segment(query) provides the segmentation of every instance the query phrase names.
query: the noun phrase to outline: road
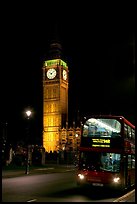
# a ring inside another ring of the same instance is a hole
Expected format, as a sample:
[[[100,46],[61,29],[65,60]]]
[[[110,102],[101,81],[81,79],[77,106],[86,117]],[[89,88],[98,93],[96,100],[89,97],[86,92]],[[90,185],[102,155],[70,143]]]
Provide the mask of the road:
[[[2,179],[2,201],[5,202],[113,202],[117,199],[118,199],[120,195],[116,194],[113,192],[103,191],[102,189],[98,189],[90,191],[84,191],[81,189],[77,188],[75,181],[75,171],[70,169],[66,170],[65,169],[61,172],[55,173],[47,173],[45,172],[38,174],[22,175],[17,177],[5,178]]]

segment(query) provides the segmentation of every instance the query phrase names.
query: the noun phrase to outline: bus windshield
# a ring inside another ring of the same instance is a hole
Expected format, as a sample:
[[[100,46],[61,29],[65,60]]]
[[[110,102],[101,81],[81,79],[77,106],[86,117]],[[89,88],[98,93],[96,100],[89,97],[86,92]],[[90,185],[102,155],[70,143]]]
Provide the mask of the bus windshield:
[[[80,154],[80,158],[79,169],[93,170],[102,171],[119,172],[120,170],[120,161],[121,155],[116,153],[109,153],[95,152],[91,152],[81,151]]]
[[[87,120],[83,127],[83,135],[81,136],[86,137],[99,137],[97,136],[102,137],[118,137],[120,136],[121,128],[121,124],[118,120],[114,119],[99,119],[91,118]]]

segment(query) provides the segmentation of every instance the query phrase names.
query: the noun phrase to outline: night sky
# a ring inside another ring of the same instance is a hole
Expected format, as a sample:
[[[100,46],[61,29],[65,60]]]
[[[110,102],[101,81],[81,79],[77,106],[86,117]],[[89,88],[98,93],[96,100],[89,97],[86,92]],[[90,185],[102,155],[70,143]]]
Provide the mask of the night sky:
[[[69,70],[69,117],[72,121],[76,116],[78,111],[81,116],[93,114],[106,114],[123,115],[133,123],[135,123],[135,57],[135,33],[133,19],[129,13],[113,12],[106,13],[105,11],[92,12],[88,12],[89,9],[87,4],[87,10],[81,7],[80,9],[57,9],[57,7],[52,8],[34,5],[25,6],[17,4],[15,9],[12,4],[12,10],[9,4],[3,7],[4,10],[2,18],[2,39],[3,43],[2,50],[2,82],[1,86],[2,92],[1,119],[2,123],[8,121],[8,137],[11,142],[19,140],[25,136],[25,119],[24,111],[29,106],[33,111],[33,116],[31,120],[32,126],[32,131],[36,142],[41,142],[42,130],[42,65],[49,49],[50,42],[55,39],[58,39],[62,45],[63,51],[63,59],[67,62]]]

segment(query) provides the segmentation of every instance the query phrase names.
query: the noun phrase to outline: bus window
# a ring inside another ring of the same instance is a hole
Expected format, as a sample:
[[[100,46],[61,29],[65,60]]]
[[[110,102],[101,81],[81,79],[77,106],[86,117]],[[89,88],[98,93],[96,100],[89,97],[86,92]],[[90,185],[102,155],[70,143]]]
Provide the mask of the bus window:
[[[106,153],[105,155],[103,154],[102,153],[101,160],[103,164],[103,168],[101,169],[108,171],[112,171],[116,172],[119,171],[120,167],[120,154],[110,153]]]
[[[131,139],[131,131],[132,129],[129,125],[128,128],[127,135],[128,139]]]
[[[135,141],[135,131],[136,130],[132,129],[132,140]]]
[[[124,137],[127,138],[127,133],[128,129],[127,124],[124,124]]]
[[[83,129],[83,137],[119,137],[120,135],[121,129],[121,125],[119,121],[115,119],[99,119],[91,118],[84,124]]]
[[[120,154],[112,153],[107,153],[91,152],[81,152],[80,155],[80,163],[79,165],[80,169],[84,169],[95,170],[104,171],[119,172],[120,168]]]
[[[83,130],[83,137],[87,137],[88,135],[88,126],[86,125],[84,125]]]

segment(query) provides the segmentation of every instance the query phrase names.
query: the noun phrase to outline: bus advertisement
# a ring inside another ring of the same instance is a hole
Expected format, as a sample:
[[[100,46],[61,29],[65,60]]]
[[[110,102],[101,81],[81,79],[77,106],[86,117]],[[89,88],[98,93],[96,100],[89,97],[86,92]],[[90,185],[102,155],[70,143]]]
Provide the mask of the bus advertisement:
[[[102,115],[95,115],[97,116],[92,116],[88,118],[85,118],[83,124],[82,122],[81,143],[79,149],[79,155],[77,171],[76,177],[77,185],[80,186],[90,185],[93,186],[99,186],[119,189],[123,190],[135,185],[135,126],[122,116]]]

